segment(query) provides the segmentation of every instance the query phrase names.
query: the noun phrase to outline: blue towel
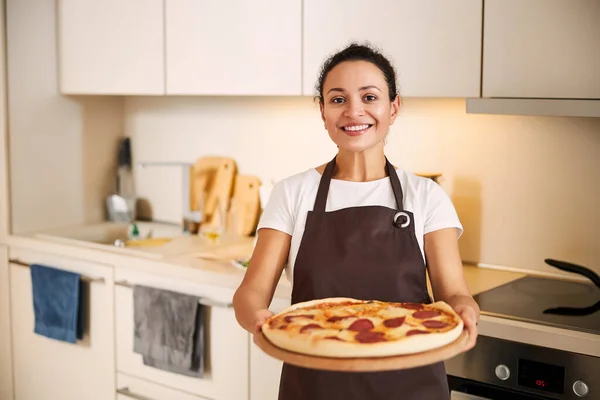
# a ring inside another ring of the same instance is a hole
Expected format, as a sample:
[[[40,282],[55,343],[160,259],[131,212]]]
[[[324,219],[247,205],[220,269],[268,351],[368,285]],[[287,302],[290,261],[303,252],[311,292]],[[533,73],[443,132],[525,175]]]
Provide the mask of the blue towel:
[[[30,266],[31,272],[33,302],[35,318],[34,332],[47,337],[75,344],[77,339],[83,339],[84,323],[84,307],[83,298],[84,287],[81,283],[79,274],[42,265],[36,264]]]

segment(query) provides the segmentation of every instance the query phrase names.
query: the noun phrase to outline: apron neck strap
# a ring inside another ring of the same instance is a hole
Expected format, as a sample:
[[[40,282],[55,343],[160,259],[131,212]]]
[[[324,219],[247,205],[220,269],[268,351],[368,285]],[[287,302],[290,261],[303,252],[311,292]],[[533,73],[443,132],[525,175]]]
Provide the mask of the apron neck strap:
[[[314,207],[315,211],[325,212],[326,208],[326,204],[330,183],[334,173],[336,165],[336,157],[334,157],[327,165],[321,178]],[[386,168],[389,176],[393,191],[397,204],[399,210],[403,210],[403,193],[399,178],[393,166],[386,157]]]

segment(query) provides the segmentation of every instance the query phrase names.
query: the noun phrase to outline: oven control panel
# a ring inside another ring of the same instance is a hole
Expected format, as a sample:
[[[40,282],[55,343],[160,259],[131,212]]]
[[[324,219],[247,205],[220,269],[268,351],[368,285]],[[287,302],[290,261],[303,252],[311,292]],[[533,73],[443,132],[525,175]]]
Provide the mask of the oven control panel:
[[[528,395],[551,399],[564,400],[584,399],[589,400],[600,400],[600,383],[593,380],[592,375],[600,370],[600,358],[594,357],[494,338],[479,335],[476,347],[470,351],[446,361],[446,369],[449,376],[465,379],[483,386],[488,385],[491,391],[495,387],[508,389],[512,391],[523,393],[524,399]]]

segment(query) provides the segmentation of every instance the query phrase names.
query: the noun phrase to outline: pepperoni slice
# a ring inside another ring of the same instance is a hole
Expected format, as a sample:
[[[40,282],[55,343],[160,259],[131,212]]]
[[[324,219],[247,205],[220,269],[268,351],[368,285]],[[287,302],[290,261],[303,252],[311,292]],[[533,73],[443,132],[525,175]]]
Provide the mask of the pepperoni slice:
[[[410,336],[420,334],[426,334],[431,333],[427,331],[417,330],[411,330],[406,333],[406,336]]]
[[[342,320],[344,319],[351,318],[354,316],[333,316],[327,319],[328,322],[337,322]]]
[[[411,315],[415,318],[420,319],[426,319],[435,317],[440,315],[442,314],[438,311],[434,310],[420,310],[422,311],[417,311]]]
[[[316,324],[309,324],[304,326],[300,329],[300,333],[302,333],[311,330],[319,329],[323,329],[320,325]]]
[[[418,303],[403,303],[401,304],[403,308],[415,310],[421,310],[423,307],[423,305]]]
[[[358,319],[352,323],[348,329],[352,331],[362,332],[367,331],[369,331],[374,328],[374,324],[368,319]]]
[[[314,315],[304,314],[306,315],[289,315],[284,317],[284,321],[288,323],[290,323],[296,318],[303,318],[314,319]]]
[[[404,323],[405,319],[404,315],[403,317],[399,317],[385,320],[383,323],[384,325],[385,326],[389,328],[395,328],[400,326]]]
[[[434,320],[427,320],[429,321],[425,321],[422,323],[425,327],[433,329],[439,329],[448,326],[448,325],[446,322]]]
[[[355,340],[361,343],[374,343],[378,342],[385,341],[385,335],[383,332],[363,331],[358,333],[355,336]]]

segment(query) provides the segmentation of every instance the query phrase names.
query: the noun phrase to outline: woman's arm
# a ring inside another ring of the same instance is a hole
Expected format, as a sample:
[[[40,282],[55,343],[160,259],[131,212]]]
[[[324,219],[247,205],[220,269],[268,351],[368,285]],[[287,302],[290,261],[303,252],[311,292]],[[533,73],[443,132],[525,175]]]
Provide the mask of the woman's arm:
[[[477,326],[480,311],[478,306],[469,292],[465,279],[457,241],[457,233],[455,228],[447,228],[428,233],[424,237],[424,247],[432,289],[435,300],[445,301],[461,316],[469,335],[469,340],[467,344],[467,350],[475,346],[477,334]]]
[[[250,333],[254,333],[267,318],[273,314],[267,309],[271,302],[277,285],[288,257],[291,240],[291,236],[283,232],[272,229],[264,228],[257,233],[257,242],[242,282],[234,295],[233,302],[236,318],[239,324]]]

